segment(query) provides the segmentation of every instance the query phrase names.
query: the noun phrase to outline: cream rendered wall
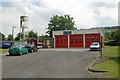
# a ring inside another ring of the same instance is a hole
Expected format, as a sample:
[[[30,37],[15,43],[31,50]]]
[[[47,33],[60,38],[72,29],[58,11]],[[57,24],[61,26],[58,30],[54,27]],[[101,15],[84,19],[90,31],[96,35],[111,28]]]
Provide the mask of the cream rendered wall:
[[[100,33],[101,38],[102,36],[102,41],[104,42],[104,30],[102,29],[82,29],[78,30],[67,30],[57,31],[53,31],[54,45],[55,48],[55,35],[63,35],[63,31],[71,31],[71,34],[83,34],[83,38],[84,42],[83,45],[85,48],[85,34],[91,34],[96,33]],[[68,48],[70,46],[69,43],[70,43],[69,38],[69,34],[68,37]],[[104,45],[104,44],[103,42],[103,47]],[[100,41],[101,41],[101,40],[100,39]]]

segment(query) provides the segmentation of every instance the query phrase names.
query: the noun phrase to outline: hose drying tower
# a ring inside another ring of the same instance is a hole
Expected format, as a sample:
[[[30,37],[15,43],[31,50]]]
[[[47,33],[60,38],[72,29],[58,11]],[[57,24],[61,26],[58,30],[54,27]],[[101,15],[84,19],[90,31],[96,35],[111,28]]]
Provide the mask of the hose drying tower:
[[[20,31],[21,29],[20,33],[22,34],[22,38],[21,36],[20,39],[23,39],[21,40],[29,38],[28,37],[28,16],[20,16]]]

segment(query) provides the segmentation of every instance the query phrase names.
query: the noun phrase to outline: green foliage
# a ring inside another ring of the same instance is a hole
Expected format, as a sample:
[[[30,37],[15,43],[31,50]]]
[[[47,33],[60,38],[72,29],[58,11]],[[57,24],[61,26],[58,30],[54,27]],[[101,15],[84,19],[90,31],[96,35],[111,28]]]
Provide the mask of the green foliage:
[[[117,32],[113,31],[111,33],[111,39],[114,40],[115,38],[116,33],[115,35],[115,33]]]
[[[112,40],[104,42],[105,45],[108,46],[118,46],[119,45],[118,42],[119,41]]]
[[[114,40],[115,36],[115,31],[111,31],[109,32],[105,32],[104,36],[105,34],[105,40],[107,38],[109,40]]]
[[[71,17],[68,15],[60,16],[56,15],[52,17],[51,18],[49,22],[47,30],[48,29],[47,33],[51,36],[49,37],[52,37],[52,31],[65,30],[72,30],[76,29],[75,26],[75,22],[72,17]]]
[[[23,35],[20,33],[18,33],[16,38],[14,39],[17,41],[21,39],[19,38],[23,38]]]
[[[120,44],[120,29],[115,31],[114,39],[117,41],[118,41],[119,46]]]
[[[31,38],[37,38],[38,37],[37,33],[36,33],[32,30],[28,32],[28,37]],[[17,41],[21,39],[19,38],[23,38],[23,34],[22,33],[18,33],[16,38],[14,39]],[[26,36],[27,36],[27,35],[26,34]]]
[[[32,30],[28,32],[28,37],[31,38],[37,38],[38,37],[37,33],[33,32],[33,30]]]
[[[5,40],[5,35],[0,32],[0,41]]]
[[[113,40],[117,41],[120,46],[120,28],[119,30],[107,32],[105,32],[105,41]]]
[[[13,40],[13,36],[10,34],[9,33],[7,40],[9,41]]]
[[[106,41],[110,40],[110,32],[105,32],[104,34],[105,38],[105,42]]]

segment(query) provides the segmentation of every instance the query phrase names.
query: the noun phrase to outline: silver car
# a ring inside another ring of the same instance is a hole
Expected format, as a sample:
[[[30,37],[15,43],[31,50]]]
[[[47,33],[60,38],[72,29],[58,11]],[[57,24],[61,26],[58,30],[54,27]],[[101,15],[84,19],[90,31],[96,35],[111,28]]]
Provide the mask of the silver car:
[[[100,46],[99,42],[93,42],[90,46],[90,51],[95,50],[101,51],[99,50],[101,50],[101,46]]]

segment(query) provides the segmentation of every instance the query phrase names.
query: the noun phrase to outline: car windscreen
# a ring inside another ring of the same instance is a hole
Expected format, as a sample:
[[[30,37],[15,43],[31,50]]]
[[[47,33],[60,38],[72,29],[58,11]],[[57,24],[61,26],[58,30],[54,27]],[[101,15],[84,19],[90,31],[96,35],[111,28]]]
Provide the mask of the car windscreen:
[[[15,42],[14,45],[18,45],[25,46],[27,44],[23,42]]]
[[[38,46],[42,46],[42,44],[38,44]]]
[[[10,47],[12,48],[20,48],[20,45],[14,45],[12,46]]]
[[[25,46],[34,46],[32,44],[28,44]]]
[[[98,45],[98,43],[92,43],[92,45]]]
[[[33,47],[33,44],[28,44],[26,45],[24,46],[26,47]]]

